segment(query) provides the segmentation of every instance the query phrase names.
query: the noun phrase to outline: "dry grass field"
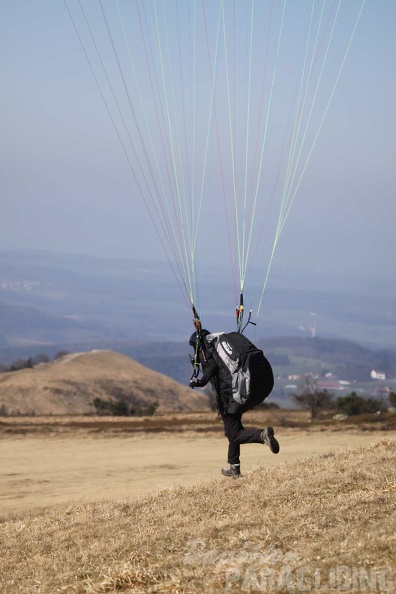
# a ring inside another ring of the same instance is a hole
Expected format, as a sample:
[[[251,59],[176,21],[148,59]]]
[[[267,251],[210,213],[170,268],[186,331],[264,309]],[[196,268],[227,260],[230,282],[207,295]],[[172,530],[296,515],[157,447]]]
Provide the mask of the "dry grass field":
[[[0,517],[20,516],[57,505],[97,502],[107,499],[120,499],[155,491],[160,488],[177,486],[217,477],[221,466],[226,463],[227,442],[223,434],[221,420],[213,413],[171,413],[143,418],[93,417],[9,417],[0,422],[0,463],[1,471],[0,494]],[[253,411],[244,417],[247,425],[265,426],[270,423],[274,425],[281,444],[281,453],[276,457],[258,443],[242,446],[242,471],[282,464],[314,454],[322,454],[371,442],[374,434],[388,435],[390,419],[356,426],[326,421],[312,425],[306,412],[276,411]]]
[[[311,424],[305,412],[255,411],[246,416],[246,425],[274,423],[282,450],[276,457],[259,444],[242,446],[242,479],[236,480],[222,478],[218,471],[225,462],[226,444],[219,421],[213,413],[177,413],[147,418],[124,419],[83,417],[7,418],[0,425],[1,482],[0,486],[1,520],[0,589],[1,593],[68,593],[125,592],[135,593],[302,592],[395,592],[396,503],[396,433],[392,414],[376,422],[337,424],[328,420]]]

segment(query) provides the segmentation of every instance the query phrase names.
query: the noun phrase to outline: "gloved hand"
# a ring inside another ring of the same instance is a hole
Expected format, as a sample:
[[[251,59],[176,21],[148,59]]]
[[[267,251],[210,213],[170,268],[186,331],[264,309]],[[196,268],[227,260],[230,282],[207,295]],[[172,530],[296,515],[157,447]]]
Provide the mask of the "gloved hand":
[[[189,383],[189,387],[193,389],[196,387],[197,387],[197,381],[199,381],[195,378],[191,379]]]

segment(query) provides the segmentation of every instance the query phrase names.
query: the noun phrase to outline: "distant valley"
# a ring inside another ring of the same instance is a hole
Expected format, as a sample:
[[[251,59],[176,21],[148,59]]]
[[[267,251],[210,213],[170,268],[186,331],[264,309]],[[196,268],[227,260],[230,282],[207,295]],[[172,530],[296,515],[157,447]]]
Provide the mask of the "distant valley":
[[[192,314],[184,299],[168,263],[129,259],[109,259],[42,252],[0,252],[0,346],[1,350],[40,345],[62,345],[103,340],[130,340],[179,341],[187,340],[192,328]],[[261,294],[261,276],[252,270],[245,295],[245,308],[253,307],[253,320],[259,324],[248,331],[256,339],[278,336],[296,336],[346,339],[373,348],[396,347],[396,330],[395,279],[389,278],[338,276],[328,271],[278,270],[274,267],[266,289],[259,319],[255,319],[255,310]],[[228,269],[209,268],[200,272],[199,303],[197,304],[205,328],[230,331],[235,329],[235,294]]]
[[[123,353],[150,368],[186,385],[191,374],[188,352],[188,338],[193,329],[191,313],[182,298],[173,274],[166,263],[134,260],[109,260],[84,256],[62,255],[44,252],[2,252],[0,256],[0,363],[7,366],[19,358],[27,358],[43,353],[51,358],[62,348],[72,352],[107,349]],[[286,377],[297,371],[318,370],[321,374],[327,370],[343,380],[369,381],[371,369],[383,370],[391,380],[396,374],[396,317],[393,294],[384,279],[336,278],[326,274],[291,271],[274,273],[264,298],[263,315],[256,327],[248,326],[247,335],[265,351],[278,375]],[[235,331],[235,310],[234,295],[224,271],[207,270],[200,295],[202,321],[209,330]]]

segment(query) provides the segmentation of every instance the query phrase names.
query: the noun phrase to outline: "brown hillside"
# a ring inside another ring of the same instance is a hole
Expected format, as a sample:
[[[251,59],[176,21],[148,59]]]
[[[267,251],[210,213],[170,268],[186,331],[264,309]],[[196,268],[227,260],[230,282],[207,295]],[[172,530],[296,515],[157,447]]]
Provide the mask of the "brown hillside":
[[[50,363],[41,364],[32,369],[3,373],[0,377],[0,406],[6,414],[39,415],[85,414],[95,412],[91,402],[97,397],[104,400],[120,397],[142,407],[158,402],[160,411],[204,410],[208,408],[207,398],[201,394],[193,391],[163,375],[148,369],[126,356],[115,352],[102,350],[67,355]]]

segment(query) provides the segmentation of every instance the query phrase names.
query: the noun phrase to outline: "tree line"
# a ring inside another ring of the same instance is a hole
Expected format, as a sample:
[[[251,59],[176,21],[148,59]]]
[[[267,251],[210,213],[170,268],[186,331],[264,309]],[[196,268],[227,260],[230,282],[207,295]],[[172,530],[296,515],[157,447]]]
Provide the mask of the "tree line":
[[[381,414],[387,411],[391,407],[396,408],[396,392],[390,391],[386,398],[381,398],[359,395],[354,391],[347,395],[337,397],[332,393],[326,390],[318,389],[317,382],[314,378],[307,376],[301,381],[299,392],[291,395],[291,399],[300,407],[310,411],[312,419],[317,418],[322,411],[332,411],[349,416],[353,416],[368,413],[374,414],[377,413]]]
[[[0,373],[8,372],[19,371],[19,370],[32,368],[40,364],[50,362],[51,358],[47,355],[43,353],[38,354],[38,355],[31,357],[25,359],[23,358],[18,359],[9,365],[0,364]],[[65,355],[69,354],[69,351],[65,350],[59,350],[54,356],[52,360],[56,360]]]

